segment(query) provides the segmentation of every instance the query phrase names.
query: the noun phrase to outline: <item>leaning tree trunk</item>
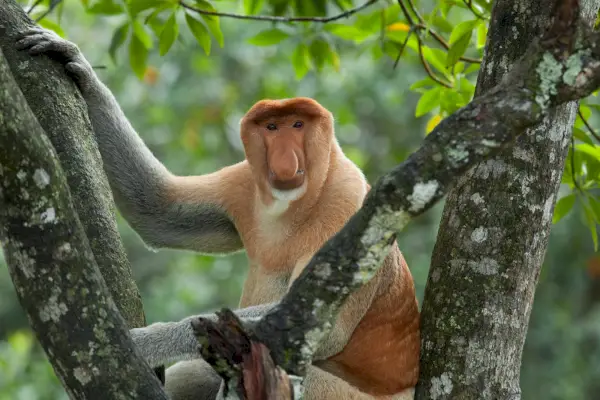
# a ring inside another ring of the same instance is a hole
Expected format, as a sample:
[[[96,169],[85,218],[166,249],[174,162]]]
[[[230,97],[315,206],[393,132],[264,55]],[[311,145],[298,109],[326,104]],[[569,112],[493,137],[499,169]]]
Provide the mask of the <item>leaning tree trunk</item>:
[[[25,52],[15,50],[15,34],[34,24],[14,0],[0,0],[0,47],[15,79],[35,116],[50,139],[57,152],[68,182],[75,206],[101,273],[120,312],[131,328],[145,326],[145,318],[140,294],[133,278],[130,264],[127,258],[118,230],[114,212],[114,204],[107,179],[104,173],[101,158],[87,113],[85,102],[74,84],[65,73],[62,66],[45,56],[32,57]]]
[[[547,245],[554,207],[578,104],[571,102],[558,107],[542,122],[517,140],[515,145],[471,169],[448,195],[434,251],[422,309],[421,375],[417,390],[417,398],[448,399],[520,399],[519,380],[522,354],[534,293]],[[497,0],[494,5],[484,58],[479,74],[476,97],[495,86],[527,49],[529,44],[550,25],[551,3],[541,0]],[[596,0],[582,0],[582,20],[590,25],[600,2]]]
[[[58,163],[57,154],[27,103],[10,71],[7,63],[0,50],[0,150],[0,236],[9,269],[20,303],[27,312],[30,322],[56,373],[72,399],[167,399],[167,395],[145,361],[135,350],[125,322],[109,293],[98,267],[72,201],[63,170]]]

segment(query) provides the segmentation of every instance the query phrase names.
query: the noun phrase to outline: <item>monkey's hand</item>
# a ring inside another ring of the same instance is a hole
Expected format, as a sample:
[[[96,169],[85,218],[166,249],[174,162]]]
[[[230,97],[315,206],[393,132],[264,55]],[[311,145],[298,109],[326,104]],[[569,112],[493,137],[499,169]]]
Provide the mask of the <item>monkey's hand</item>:
[[[179,361],[201,358],[199,350],[199,344],[195,336],[191,323],[191,318],[187,318],[179,322],[155,323],[143,328],[135,328],[130,330],[130,334],[136,347],[141,354],[152,368],[163,365]],[[208,314],[201,317],[208,317]]]
[[[19,50],[27,50],[30,55],[34,55],[45,54],[63,64],[67,72],[72,78],[82,92],[92,87],[96,77],[95,73],[91,66],[85,58],[76,44],[62,38],[52,31],[43,28],[38,26],[34,26],[18,34],[17,38],[16,47]]]
[[[134,328],[129,331],[136,347],[152,368],[179,361],[201,358],[198,342],[191,324],[192,320],[203,318],[217,321],[217,316],[213,313],[187,317],[177,322],[158,322],[142,328]],[[276,303],[269,303],[236,310],[233,312],[246,324],[251,324],[261,317],[276,305]]]

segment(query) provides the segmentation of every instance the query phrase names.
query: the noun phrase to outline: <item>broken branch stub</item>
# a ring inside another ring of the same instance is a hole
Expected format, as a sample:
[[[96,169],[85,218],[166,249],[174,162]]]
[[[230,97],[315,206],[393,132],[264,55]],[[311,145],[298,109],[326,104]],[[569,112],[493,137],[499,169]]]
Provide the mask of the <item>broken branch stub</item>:
[[[200,344],[200,352],[204,360],[210,364],[225,381],[223,396],[229,399],[233,393],[241,399],[252,400],[293,400],[293,390],[289,379],[286,373],[274,363],[268,348],[257,340],[251,333],[246,333],[241,322],[233,312],[224,308],[221,312],[217,312],[217,321],[201,318],[195,319],[190,323]]]

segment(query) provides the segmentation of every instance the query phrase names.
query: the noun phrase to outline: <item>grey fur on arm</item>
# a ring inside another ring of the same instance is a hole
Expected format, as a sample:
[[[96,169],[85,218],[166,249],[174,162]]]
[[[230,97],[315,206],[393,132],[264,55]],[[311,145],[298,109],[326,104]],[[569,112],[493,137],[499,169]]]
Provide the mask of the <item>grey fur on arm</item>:
[[[97,140],[103,162],[117,206],[129,223],[149,246],[157,248],[165,247],[194,250],[207,253],[222,253],[240,250],[243,246],[233,221],[218,205],[205,202],[184,202],[168,197],[173,176],[148,148],[131,125],[111,92],[99,79],[88,62],[75,44],[61,38],[53,32],[39,27],[32,27],[18,36],[17,48],[28,51],[32,55],[45,54],[63,63],[67,71],[77,84],[88,108],[88,112]]]
[[[201,317],[216,320],[216,313],[191,316],[176,322],[158,322],[142,328],[135,328],[130,330],[131,337],[141,354],[152,367],[158,366],[184,360],[188,360],[200,358],[199,345],[191,325],[191,321]],[[278,303],[271,303],[244,308],[234,311],[237,316],[241,319],[243,323],[251,323],[263,315]]]

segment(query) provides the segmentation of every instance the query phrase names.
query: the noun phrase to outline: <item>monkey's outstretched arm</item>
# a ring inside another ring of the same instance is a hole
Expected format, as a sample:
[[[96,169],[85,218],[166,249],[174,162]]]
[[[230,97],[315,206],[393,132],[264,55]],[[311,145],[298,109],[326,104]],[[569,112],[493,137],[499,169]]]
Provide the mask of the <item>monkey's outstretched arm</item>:
[[[32,55],[45,54],[63,63],[67,71],[77,84],[87,104],[89,116],[95,133],[104,165],[116,203],[126,219],[148,245],[159,248],[164,247],[188,249],[211,253],[236,251],[243,247],[235,226],[221,203],[209,200],[197,201],[204,193],[197,193],[194,201],[182,199],[178,192],[181,180],[174,176],[154,156],[130,124],[110,90],[100,80],[75,44],[61,38],[53,32],[39,27],[32,27],[18,37],[17,48],[28,51]],[[209,174],[204,185],[200,181],[199,190],[218,191],[219,179],[211,178]]]
[[[217,315],[213,313],[187,317],[177,322],[158,322],[142,328],[136,328],[129,330],[135,344],[141,354],[152,367],[173,363],[178,361],[196,359],[201,357],[199,351],[199,344],[195,336],[191,325],[191,321],[201,317],[216,320]],[[237,310],[233,311],[244,323],[261,317],[277,303],[270,303]]]

